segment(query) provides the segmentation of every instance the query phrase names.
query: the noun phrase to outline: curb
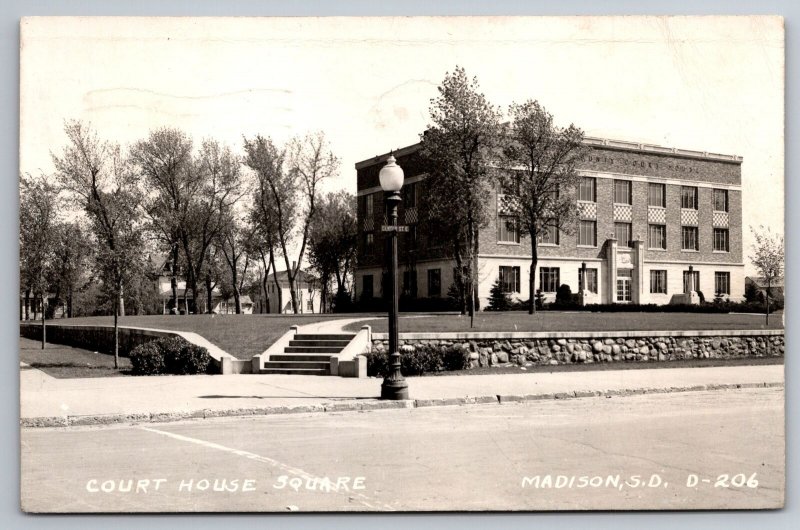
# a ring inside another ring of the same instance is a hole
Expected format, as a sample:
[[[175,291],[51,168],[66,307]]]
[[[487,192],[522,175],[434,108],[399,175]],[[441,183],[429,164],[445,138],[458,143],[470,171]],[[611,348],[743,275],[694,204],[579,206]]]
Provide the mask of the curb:
[[[753,388],[782,388],[786,385],[782,382],[762,383],[718,384],[698,385],[683,387],[622,389],[599,391],[577,391],[556,393],[497,395],[472,397],[385,401],[377,399],[351,401],[310,405],[262,407],[215,410],[207,409],[192,411],[125,414],[59,416],[20,418],[20,428],[37,428],[147,423],[163,423],[194,419],[203,419],[221,417],[239,417],[327,412],[347,412],[392,409],[406,409],[448,406],[520,403],[538,401],[574,399],[593,397],[622,397],[634,395],[704,391],[729,390]]]

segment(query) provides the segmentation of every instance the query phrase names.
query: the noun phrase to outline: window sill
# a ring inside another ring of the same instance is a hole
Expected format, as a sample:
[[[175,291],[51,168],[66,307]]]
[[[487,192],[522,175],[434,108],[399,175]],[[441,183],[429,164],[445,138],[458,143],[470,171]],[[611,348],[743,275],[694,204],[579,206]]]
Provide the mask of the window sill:
[[[694,253],[699,253],[699,250],[695,249],[681,249],[681,252]]]
[[[728,254],[730,253],[729,249],[728,251],[717,250],[713,250],[712,253],[715,254]]]
[[[541,247],[557,247],[561,246],[559,244],[545,243],[539,243],[538,246]]]
[[[592,249],[596,249],[599,247],[596,245],[577,245],[577,248]]]
[[[667,249],[663,248],[650,248],[648,247],[647,251],[663,252],[667,252]],[[653,294],[657,294],[655,293],[650,293]]]
[[[514,246],[520,246],[520,243],[516,242],[497,241],[498,246],[499,245]]]

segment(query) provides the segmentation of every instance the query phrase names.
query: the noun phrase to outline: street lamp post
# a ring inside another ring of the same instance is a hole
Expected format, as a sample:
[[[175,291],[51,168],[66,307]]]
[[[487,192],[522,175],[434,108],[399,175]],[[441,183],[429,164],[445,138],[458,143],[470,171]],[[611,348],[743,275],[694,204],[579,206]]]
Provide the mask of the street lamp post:
[[[398,264],[397,233],[406,227],[398,227],[398,206],[402,199],[400,192],[404,179],[404,174],[402,168],[396,164],[395,158],[390,155],[385,166],[380,171],[379,177],[381,187],[385,193],[388,226],[381,227],[383,231],[388,233],[390,237],[390,249],[389,292],[390,297],[389,314],[389,347],[390,357],[389,370],[381,386],[381,398],[389,400],[401,400],[408,399],[408,385],[402,374],[398,342],[398,285],[397,272]]]

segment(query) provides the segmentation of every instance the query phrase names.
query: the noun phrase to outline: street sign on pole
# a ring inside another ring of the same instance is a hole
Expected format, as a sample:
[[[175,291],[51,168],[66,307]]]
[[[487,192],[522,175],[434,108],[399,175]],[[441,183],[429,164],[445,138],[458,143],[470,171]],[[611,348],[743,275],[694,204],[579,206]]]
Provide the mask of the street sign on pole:
[[[390,232],[394,231],[399,232],[409,232],[409,226],[405,226],[397,225],[399,226],[387,225],[382,225],[381,227],[381,231],[384,232]]]

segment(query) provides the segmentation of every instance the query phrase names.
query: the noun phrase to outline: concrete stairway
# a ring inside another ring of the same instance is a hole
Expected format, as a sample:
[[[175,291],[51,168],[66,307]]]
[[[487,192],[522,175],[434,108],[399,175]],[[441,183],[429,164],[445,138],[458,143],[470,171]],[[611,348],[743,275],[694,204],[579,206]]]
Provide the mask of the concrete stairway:
[[[284,349],[283,353],[270,355],[268,359],[259,373],[266,374],[330,375],[330,365],[330,357],[342,351],[356,335],[354,334],[297,334]]]

